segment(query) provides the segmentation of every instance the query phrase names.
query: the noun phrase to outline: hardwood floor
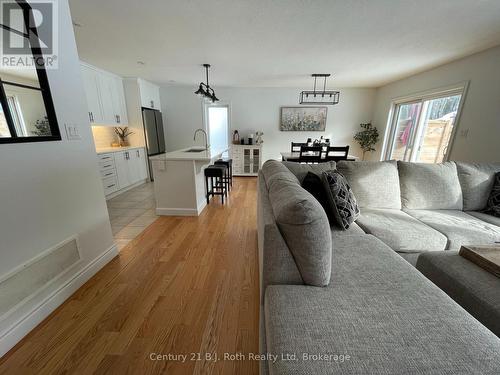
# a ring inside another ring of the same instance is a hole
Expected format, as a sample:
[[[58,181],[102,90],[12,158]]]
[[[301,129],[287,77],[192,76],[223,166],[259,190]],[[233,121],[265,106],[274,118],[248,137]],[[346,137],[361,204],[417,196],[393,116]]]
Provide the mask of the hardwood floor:
[[[229,198],[229,203],[222,206],[218,197],[206,208],[200,217],[161,217],[124,248],[119,255],[90,280],[14,348],[0,360],[0,374],[159,374],[258,374],[259,363],[255,361],[223,360],[224,353],[258,353],[259,306],[256,216],[256,178],[235,178],[234,186]],[[150,360],[152,353],[164,355],[188,355],[184,363],[180,357],[168,360]],[[218,361],[207,360],[206,355],[218,355]],[[192,360],[191,353],[200,353],[200,360]]]

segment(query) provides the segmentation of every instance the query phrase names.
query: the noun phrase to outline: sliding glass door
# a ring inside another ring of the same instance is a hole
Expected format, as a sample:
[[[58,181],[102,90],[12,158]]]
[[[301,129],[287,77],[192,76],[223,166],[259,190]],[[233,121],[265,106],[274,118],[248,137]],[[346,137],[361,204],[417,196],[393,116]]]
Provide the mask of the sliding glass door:
[[[390,159],[410,161],[412,157],[415,133],[420,115],[422,104],[419,100],[418,102],[415,102],[398,104],[396,107],[396,115],[393,122],[394,131],[392,149]]]
[[[415,162],[430,163],[439,163],[445,160],[447,155],[455,125],[455,121],[463,94],[461,89],[460,91],[450,92],[445,95],[429,96],[395,104],[391,126],[391,133],[388,140],[389,144],[387,148],[386,159],[391,159]]]

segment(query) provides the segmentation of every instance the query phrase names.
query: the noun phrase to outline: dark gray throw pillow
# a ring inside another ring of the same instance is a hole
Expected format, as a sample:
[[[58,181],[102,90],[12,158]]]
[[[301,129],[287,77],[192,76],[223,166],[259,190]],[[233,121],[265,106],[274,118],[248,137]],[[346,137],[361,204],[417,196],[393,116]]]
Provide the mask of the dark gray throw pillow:
[[[483,213],[486,213],[500,218],[500,172],[495,174],[493,187],[487,202],[487,206]]]
[[[329,220],[331,225],[337,220],[332,216],[329,201],[329,199],[323,183],[321,175],[313,172],[308,172],[304,178],[301,186],[306,190],[314,197],[316,198],[321,205],[325,211]]]
[[[330,209],[336,220],[338,226],[344,230],[348,229],[353,222],[359,217],[360,211],[357,204],[356,199],[347,181],[343,175],[336,170],[322,172],[322,179],[328,199]]]

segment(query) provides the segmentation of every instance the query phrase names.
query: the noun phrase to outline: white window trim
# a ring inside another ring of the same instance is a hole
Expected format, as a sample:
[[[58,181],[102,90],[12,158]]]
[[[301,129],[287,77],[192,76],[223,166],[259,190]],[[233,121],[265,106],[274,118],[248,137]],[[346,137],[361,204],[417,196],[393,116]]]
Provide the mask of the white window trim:
[[[19,100],[17,95],[7,95],[7,100],[16,131],[18,134],[18,136],[28,136],[27,128],[24,119],[21,109]]]
[[[460,94],[461,96],[455,119],[454,125],[446,153],[443,158],[443,161],[448,161],[454,145],[457,132],[459,128],[462,111],[466,97],[470,81],[464,81],[459,83],[423,91],[407,95],[394,98],[391,101],[391,106],[388,115],[385,133],[381,155],[381,160],[389,160],[395,133],[396,130],[394,126],[394,117],[396,114],[396,107],[401,104],[420,101],[422,102],[428,100],[435,99],[446,96],[456,95]]]

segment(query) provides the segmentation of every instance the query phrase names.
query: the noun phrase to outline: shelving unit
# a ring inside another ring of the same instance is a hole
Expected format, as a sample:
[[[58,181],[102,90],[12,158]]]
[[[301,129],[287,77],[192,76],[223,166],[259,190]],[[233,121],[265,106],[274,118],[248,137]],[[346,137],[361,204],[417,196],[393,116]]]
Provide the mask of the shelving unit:
[[[262,164],[262,145],[231,145],[231,149],[230,153],[233,160],[233,176],[257,176]]]

